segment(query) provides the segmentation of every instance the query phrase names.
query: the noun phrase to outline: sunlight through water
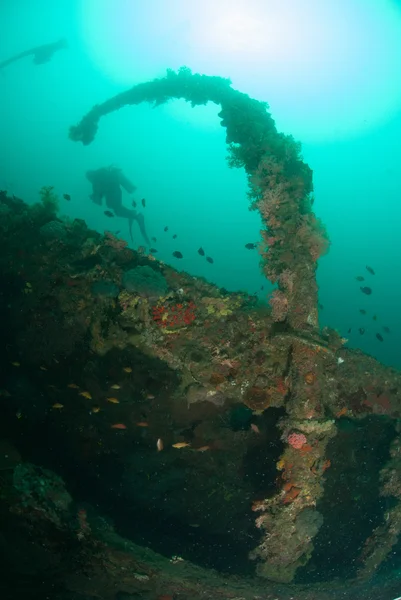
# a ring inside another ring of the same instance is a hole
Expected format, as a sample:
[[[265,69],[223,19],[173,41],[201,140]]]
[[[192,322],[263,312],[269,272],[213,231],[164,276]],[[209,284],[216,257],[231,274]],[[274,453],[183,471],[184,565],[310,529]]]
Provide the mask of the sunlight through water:
[[[150,0],[139,5],[125,0],[84,0],[82,7],[82,27],[91,58],[109,78],[125,86],[162,73],[163,67],[177,68],[184,64],[193,70],[208,74],[219,74],[229,77],[237,89],[247,89],[252,96],[263,99],[268,98],[279,127],[304,141],[315,140],[347,139],[384,123],[392,117],[401,102],[401,80],[398,76],[400,56],[401,14],[393,2],[388,0],[340,0],[333,2],[290,0],[286,2],[250,0],[246,2],[240,0],[216,2],[209,0],[199,3],[172,0],[167,11],[162,0]],[[184,111],[185,119],[197,119],[193,110]]]

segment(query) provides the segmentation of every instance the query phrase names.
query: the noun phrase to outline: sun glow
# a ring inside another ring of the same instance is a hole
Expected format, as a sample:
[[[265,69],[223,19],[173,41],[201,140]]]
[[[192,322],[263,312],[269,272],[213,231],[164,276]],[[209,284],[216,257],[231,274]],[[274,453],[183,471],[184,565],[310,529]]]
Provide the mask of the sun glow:
[[[200,2],[170,1],[167,9],[164,0],[152,0],[142,3],[125,0],[83,0],[82,19],[84,33],[90,55],[105,75],[125,86],[164,74],[165,69],[187,65],[194,71],[230,77],[234,86],[255,97],[269,102],[279,127],[304,140],[346,139],[381,124],[392,116],[401,104],[401,79],[399,75],[401,27],[401,13],[391,0],[339,0],[332,2],[293,0],[247,0],[204,0]],[[185,120],[190,117],[185,110]]]

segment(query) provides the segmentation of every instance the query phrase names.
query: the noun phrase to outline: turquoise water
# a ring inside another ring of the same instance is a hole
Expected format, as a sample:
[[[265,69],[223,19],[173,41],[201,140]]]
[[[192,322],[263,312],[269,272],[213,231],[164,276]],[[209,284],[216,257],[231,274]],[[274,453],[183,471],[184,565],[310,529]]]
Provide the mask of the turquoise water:
[[[257,251],[246,250],[245,244],[259,241],[260,217],[248,211],[246,174],[227,168],[224,130],[220,127],[216,105],[193,109],[179,101],[154,109],[144,105],[123,110],[103,120],[98,138],[88,148],[68,141],[68,128],[95,104],[135,83],[163,75],[166,68],[176,68],[184,64],[195,70],[232,78],[234,87],[268,102],[279,129],[294,135],[303,143],[303,155],[314,171],[316,213],[326,225],[332,242],[329,254],[320,261],[318,273],[322,324],[337,328],[353,347],[362,349],[386,364],[400,367],[401,292],[398,274],[401,269],[401,243],[399,234],[401,174],[399,169],[401,117],[400,107],[401,92],[396,73],[399,50],[396,36],[401,26],[400,8],[395,2],[361,4],[356,0],[323,9],[313,2],[309,6],[313,19],[308,20],[301,2],[293,2],[294,12],[280,12],[275,3],[264,6],[258,2],[250,3],[247,10],[240,2],[214,10],[211,3],[188,5],[175,1],[166,9],[157,1],[146,3],[61,1],[56,4],[42,0],[34,4],[26,0],[0,4],[0,18],[5,25],[0,46],[2,60],[39,45],[66,38],[69,48],[59,51],[45,64],[33,65],[30,56],[2,68],[0,186],[29,202],[36,202],[40,187],[52,184],[59,195],[70,193],[71,201],[62,200],[62,214],[85,219],[91,228],[118,231],[128,239],[127,222],[117,218],[112,221],[89,200],[90,188],[84,171],[113,164],[119,166],[137,187],[136,201],[146,198],[145,218],[150,237],[157,238],[158,257],[197,276],[202,276],[230,290],[245,290],[265,301],[271,286],[260,276]],[[374,291],[369,298],[361,293],[355,276],[364,275]],[[215,260],[212,266],[196,253],[199,245]],[[179,261],[171,255],[177,249],[185,257]],[[369,276],[364,265],[373,266],[376,276]],[[133,246],[144,244],[138,232]],[[129,206],[133,198],[126,194],[123,201]],[[273,38],[264,43],[263,30]],[[377,341],[376,333],[383,335],[384,342]],[[310,37],[302,44],[303,33]]]
[[[304,159],[314,171],[314,211],[326,226],[331,242],[329,252],[318,261],[320,325],[335,328],[348,340],[348,347],[359,349],[387,365],[401,368],[400,338],[401,274],[401,169],[401,82],[398,77],[401,54],[401,6],[394,1],[352,0],[328,3],[292,1],[284,7],[275,2],[179,2],[106,0],[12,1],[0,3],[0,22],[4,25],[0,45],[0,189],[34,205],[44,186],[52,186],[60,200],[61,214],[71,219],[84,219],[90,228],[111,232],[135,249],[144,247],[159,259],[228,290],[249,292],[266,304],[273,286],[261,275],[257,248],[262,224],[259,213],[249,211],[248,184],[245,173],[227,166],[226,131],[220,126],[219,106],[192,107],[179,100],[154,108],[144,104],[115,112],[102,119],[95,141],[87,146],[70,141],[68,131],[95,105],[143,81],[163,76],[168,68],[176,69],[185,64],[195,72],[231,78],[233,87],[269,104],[279,130],[295,136],[302,143]],[[93,191],[85,173],[113,165],[119,168],[137,189],[122,192],[125,209],[135,209],[143,216],[150,243],[134,222],[132,242],[126,218],[107,215],[107,206],[95,204],[90,197]],[[164,553],[163,539],[181,540],[182,531],[147,530],[147,519],[133,534]],[[369,436],[376,441],[366,455],[377,457],[376,472],[386,463],[389,440],[396,434],[389,424],[382,441],[373,426]],[[362,494],[370,483],[354,454],[349,456],[355,473],[355,492],[349,501],[368,510]],[[69,481],[79,480],[80,495],[96,504],[96,479],[79,479],[70,465]],[[345,570],[340,545],[327,553],[325,572],[329,574],[332,561]],[[199,552],[204,565],[221,567],[216,558],[222,539],[206,562],[202,543]],[[47,62],[38,47],[64,40]],[[269,442],[278,458],[280,441],[268,429]],[[353,424],[345,423],[339,435],[356,437]],[[199,523],[189,523],[188,538],[196,537]],[[377,476],[370,500],[379,504]],[[120,507],[112,487],[108,493],[117,513]],[[268,455],[272,481],[276,475],[275,461]],[[359,431],[361,447],[367,430],[365,421]],[[331,542],[323,534],[318,540],[322,547]],[[320,579],[310,568],[308,582]],[[218,427],[243,431],[223,422]],[[254,547],[252,538],[238,545]],[[122,475],[106,464],[117,480]],[[338,479],[330,487],[334,498]],[[228,558],[222,551],[219,557],[222,564]],[[48,430],[38,427],[44,440]],[[144,478],[144,495],[150,489]],[[41,446],[39,459],[48,451]],[[366,285],[373,293],[362,293]]]

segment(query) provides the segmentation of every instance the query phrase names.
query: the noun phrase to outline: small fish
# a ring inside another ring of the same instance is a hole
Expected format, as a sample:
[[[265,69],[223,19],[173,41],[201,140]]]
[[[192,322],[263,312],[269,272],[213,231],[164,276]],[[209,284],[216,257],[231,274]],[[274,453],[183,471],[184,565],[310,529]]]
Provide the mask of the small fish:
[[[118,230],[113,233],[116,235],[118,235],[120,232],[120,230]]]
[[[366,315],[366,312],[368,312],[364,309],[359,309],[359,311],[362,315]]]
[[[213,258],[209,257],[206,257],[206,261],[211,264],[215,263],[214,262]]]
[[[252,431],[257,434],[260,434],[260,430],[258,426],[256,424],[252,423],[251,422],[250,428],[251,426]]]
[[[125,430],[127,429],[126,425],[122,423],[112,424],[111,427],[112,429]]]
[[[156,397],[152,394],[147,394],[146,397],[146,399],[152,400]]]
[[[156,243],[157,243],[157,239],[154,237],[152,237],[151,240]]]
[[[79,389],[79,386],[74,383],[70,383],[72,384],[68,384],[67,387],[71,389]]]
[[[171,237],[174,239],[176,239],[178,237],[177,234],[175,234]]]
[[[320,310],[323,310],[324,308],[324,306],[320,303],[319,302],[318,306]]]
[[[45,371],[49,370],[45,367],[43,366],[38,367],[41,369],[39,370]]]
[[[178,251],[174,251],[172,255],[178,259],[182,259],[183,258],[183,254],[182,253]]]
[[[91,413],[96,414],[100,412],[100,410],[101,410],[99,406],[93,406],[91,409]]]
[[[372,318],[372,320],[377,321],[377,315],[374,315]]]
[[[130,367],[124,367],[123,370],[127,373],[132,373],[132,368]]]
[[[190,444],[186,442],[180,442],[173,444],[172,447],[178,449],[180,449],[191,446],[190,445]]]
[[[169,228],[168,227],[167,225],[164,229],[164,232],[167,232]]]
[[[119,404],[119,400],[117,398],[113,397],[108,397],[107,400],[110,403],[115,404]]]
[[[52,405],[53,410],[54,409],[61,409],[65,406],[62,404],[57,402]]]
[[[359,328],[359,332],[362,336],[365,332],[365,329],[363,328]]]
[[[135,209],[137,205],[137,204],[135,200],[132,200],[132,205]]]
[[[81,392],[80,391],[79,395],[87,399],[92,399],[92,397],[90,393],[91,392],[85,391]]]
[[[349,328],[347,333],[350,334],[352,332],[352,328]]]
[[[198,254],[202,256],[205,256],[205,252],[201,246],[198,250]]]
[[[108,217],[114,217],[114,213],[110,212],[112,211],[107,210],[103,212],[105,213],[104,214]]]
[[[376,333],[376,337],[381,343],[382,341],[383,343],[384,339],[380,333]]]
[[[245,243],[245,248],[251,250],[256,248],[258,246],[254,243],[247,243],[246,245]]]
[[[367,265],[366,264],[366,269],[370,274],[375,275],[375,272],[372,267],[371,267]]]
[[[156,446],[158,451],[162,451],[164,449],[164,445],[162,440],[160,437],[157,441]]]
[[[145,208],[146,206],[146,199],[144,198],[142,198],[141,202],[143,207]]]
[[[389,327],[385,326],[382,327],[382,328],[384,332],[389,334],[390,332],[390,331]]]
[[[149,426],[148,422],[144,421],[140,421],[142,422],[138,422],[137,421],[136,426],[145,428]]]
[[[366,287],[360,287],[361,292],[367,295],[371,295],[372,291],[373,290],[369,287],[365,286]]]
[[[149,251],[151,254],[157,253],[157,249],[153,248],[150,248]]]
[[[68,194],[63,194],[63,198],[68,201],[72,200],[71,199],[71,196]]]
[[[205,445],[205,446],[200,447],[195,450],[199,452],[204,452],[210,450],[210,446],[209,445]]]
[[[110,389],[118,390],[121,389],[121,386],[117,384],[114,384],[110,386]]]
[[[365,280],[366,279],[362,276],[357,276],[356,279],[357,281],[361,282]]]
[[[16,367],[20,367],[20,363],[16,361],[12,362],[11,361],[11,365]]]

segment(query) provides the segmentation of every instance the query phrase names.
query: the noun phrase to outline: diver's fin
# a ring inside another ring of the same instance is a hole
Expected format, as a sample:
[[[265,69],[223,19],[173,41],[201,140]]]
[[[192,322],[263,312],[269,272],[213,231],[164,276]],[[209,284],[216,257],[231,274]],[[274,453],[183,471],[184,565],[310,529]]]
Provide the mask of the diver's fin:
[[[145,227],[144,218],[142,214],[140,213],[139,213],[136,218],[141,232],[143,238],[146,242],[147,245],[150,245],[150,241],[147,235],[147,233]]]
[[[128,220],[129,226],[129,230],[131,241],[133,242],[132,228],[133,220],[135,220],[131,217],[129,217]]]

